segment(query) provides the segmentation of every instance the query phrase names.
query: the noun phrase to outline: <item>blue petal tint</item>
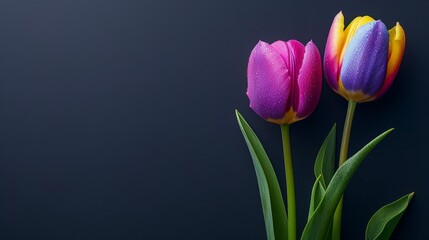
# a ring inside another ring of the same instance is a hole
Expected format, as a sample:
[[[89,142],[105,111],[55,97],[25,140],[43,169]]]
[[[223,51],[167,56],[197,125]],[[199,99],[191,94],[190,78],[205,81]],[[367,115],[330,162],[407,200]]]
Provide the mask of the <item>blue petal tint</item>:
[[[386,26],[380,21],[373,21],[362,26],[357,30],[355,35],[351,40],[346,49],[343,62],[341,69],[340,78],[346,91],[360,91],[369,96],[375,95],[382,85],[385,77],[388,57],[389,35]]]

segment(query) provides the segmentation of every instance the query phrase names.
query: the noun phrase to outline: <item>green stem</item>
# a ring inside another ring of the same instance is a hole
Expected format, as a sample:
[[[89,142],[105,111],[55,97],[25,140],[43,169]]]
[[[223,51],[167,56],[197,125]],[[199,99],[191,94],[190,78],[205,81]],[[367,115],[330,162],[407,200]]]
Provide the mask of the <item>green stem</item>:
[[[289,130],[289,124],[285,124],[281,126],[282,137],[283,143],[283,147],[285,167],[286,178],[287,196],[288,220],[288,240],[296,240],[296,213],[295,192],[293,168],[291,153],[290,143]]]
[[[349,100],[348,105],[347,113],[344,125],[343,133],[340,152],[339,161],[339,167],[347,160],[348,154],[349,141],[350,137],[351,130],[353,118],[356,106],[356,102]],[[340,240],[341,230],[342,210],[343,202],[343,198],[341,198],[334,215],[333,223],[332,236],[332,240]]]

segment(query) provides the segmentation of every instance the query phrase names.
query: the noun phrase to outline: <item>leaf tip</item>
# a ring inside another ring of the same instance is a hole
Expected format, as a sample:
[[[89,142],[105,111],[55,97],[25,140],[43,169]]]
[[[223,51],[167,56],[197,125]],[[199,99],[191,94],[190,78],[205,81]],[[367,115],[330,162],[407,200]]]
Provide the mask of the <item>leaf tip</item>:
[[[387,130],[380,135],[379,136],[378,138],[383,139],[388,135],[395,129],[393,128],[391,128]]]
[[[241,122],[239,121],[243,118],[239,111],[236,109],[235,110],[235,114],[238,121]]]

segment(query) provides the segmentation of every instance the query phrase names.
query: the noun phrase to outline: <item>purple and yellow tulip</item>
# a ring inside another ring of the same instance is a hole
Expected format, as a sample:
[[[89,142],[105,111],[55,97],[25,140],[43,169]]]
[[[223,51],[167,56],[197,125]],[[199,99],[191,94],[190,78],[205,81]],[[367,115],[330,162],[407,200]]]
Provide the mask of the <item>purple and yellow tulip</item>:
[[[369,16],[357,17],[344,29],[344,17],[341,11],[334,19],[329,34],[326,46],[324,61],[325,76],[330,87],[339,94],[348,100],[359,102],[365,102],[377,99],[383,95],[391,86],[400,66],[405,46],[405,34],[403,29],[399,23],[394,27],[388,31],[385,25],[379,20],[375,20]]]
[[[306,46],[295,40],[291,40],[287,42],[281,41],[277,41],[271,44],[260,41],[253,49],[248,62],[248,84],[247,95],[250,101],[250,107],[260,116],[270,122],[278,124],[289,124],[305,118],[313,112],[319,100],[321,91],[322,81],[322,73],[321,58],[318,49],[311,40]]]

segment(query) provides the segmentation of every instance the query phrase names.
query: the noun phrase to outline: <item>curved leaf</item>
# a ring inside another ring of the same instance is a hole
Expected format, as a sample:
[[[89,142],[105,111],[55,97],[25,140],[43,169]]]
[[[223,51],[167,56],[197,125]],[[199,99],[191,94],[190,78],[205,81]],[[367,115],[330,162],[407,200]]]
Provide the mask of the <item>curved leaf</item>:
[[[325,195],[305,227],[301,239],[304,240],[320,240],[325,239],[332,221],[332,218],[336,208],[348,184],[351,179],[364,159],[375,146],[390,133],[394,129],[390,129],[383,133],[366,145],[358,152],[346,161],[343,165],[338,168],[326,190]]]
[[[236,114],[237,120],[250,152],[253,162],[254,167],[256,172],[262,205],[267,236],[267,240],[287,240],[287,217],[283,199],[277,178],[269,159],[261,143],[256,135],[248,124],[238,111],[236,109]]]
[[[313,186],[311,194],[311,197],[309,209],[308,220],[310,219],[318,205],[322,199],[325,193],[325,190],[320,181],[322,176],[323,175],[319,175],[319,176],[316,180]]]
[[[397,224],[407,208],[414,194],[414,192],[404,196],[396,201],[386,205],[378,210],[371,218],[367,226],[365,240],[385,240],[389,239],[395,228]]]
[[[322,199],[325,193],[325,190],[320,181],[321,179],[321,174],[316,180],[315,184],[313,186],[312,192],[310,205],[309,210],[308,220],[310,220],[315,210]],[[328,233],[326,237],[326,240],[330,240],[331,238],[332,224],[331,226],[332,220],[329,227]]]
[[[336,136],[336,123],[334,125],[328,134],[320,148],[315,163],[314,168],[314,172],[316,179],[320,175],[322,176],[320,181],[324,188],[326,189],[334,173],[335,156]]]

